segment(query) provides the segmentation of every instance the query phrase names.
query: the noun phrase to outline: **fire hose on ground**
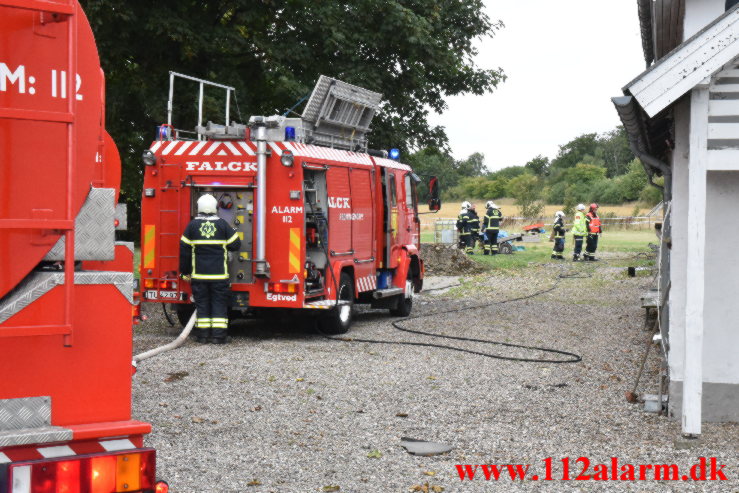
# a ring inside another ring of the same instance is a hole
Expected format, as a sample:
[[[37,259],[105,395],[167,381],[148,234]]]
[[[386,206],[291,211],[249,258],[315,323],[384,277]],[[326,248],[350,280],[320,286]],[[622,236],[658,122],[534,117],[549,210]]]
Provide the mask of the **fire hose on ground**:
[[[194,311],[189,320],[178,337],[173,341],[167,344],[150,350],[133,357],[133,365],[137,366],[138,362],[148,359],[170,350],[175,349],[182,345],[187,339],[193,327],[194,327],[197,316],[197,311]]]

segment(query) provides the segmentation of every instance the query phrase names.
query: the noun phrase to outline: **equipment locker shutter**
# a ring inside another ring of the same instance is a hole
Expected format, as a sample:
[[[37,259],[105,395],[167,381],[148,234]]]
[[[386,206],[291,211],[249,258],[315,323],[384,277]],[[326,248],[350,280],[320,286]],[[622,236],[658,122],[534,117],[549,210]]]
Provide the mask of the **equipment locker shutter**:
[[[328,221],[329,225],[329,249],[337,254],[341,253],[351,256],[352,244],[351,217],[352,210],[351,205],[351,193],[348,168],[332,166],[327,170],[327,182],[329,213]]]
[[[371,172],[367,169],[354,169],[350,172],[351,186],[352,226],[352,247],[356,259],[361,260],[367,260],[373,257],[374,253],[373,234],[374,229],[372,193]]]

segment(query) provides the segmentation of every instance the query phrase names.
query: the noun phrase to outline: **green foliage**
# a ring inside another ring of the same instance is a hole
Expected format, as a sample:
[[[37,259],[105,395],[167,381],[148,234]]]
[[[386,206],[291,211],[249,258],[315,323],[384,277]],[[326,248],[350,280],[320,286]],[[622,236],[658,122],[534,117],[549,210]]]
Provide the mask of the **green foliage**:
[[[550,163],[548,158],[538,155],[527,163],[525,165],[526,170],[530,171],[534,174],[538,176],[545,176],[549,174],[549,169]]]
[[[235,86],[239,105],[232,118],[243,122],[251,115],[281,113],[310,91],[321,73],[383,93],[386,103],[373,125],[370,145],[375,148],[399,148],[404,152],[429,146],[445,149],[448,140],[443,128],[430,126],[427,118],[430,111],[441,112],[446,108],[446,97],[467,93],[479,95],[492,91],[505,77],[500,69],[482,69],[474,63],[478,39],[493,36],[503,25],[488,18],[482,0],[439,1],[433,0],[356,0],[348,2],[301,0],[232,0],[160,2],[155,5],[144,0],[80,0],[94,30],[107,84],[107,127],[119,147],[123,162],[123,195],[132,213],[132,228],[136,227],[142,181],[140,155],[153,139],[156,125],[165,121],[169,70],[173,70]],[[196,110],[194,101],[176,100],[180,128],[194,127]],[[206,119],[223,120],[220,97],[208,92],[205,103]],[[197,86],[184,83],[180,87],[195,95]]]
[[[626,173],[630,162],[635,158],[630,149],[626,132],[621,125],[614,129],[599,136],[594,133],[584,134],[561,146],[557,156],[551,163],[551,169],[564,169],[573,167],[580,163],[594,164],[606,168],[607,176],[611,178]]]
[[[510,180],[508,187],[509,194],[516,199],[516,204],[520,206],[521,216],[531,218],[540,216],[545,205],[540,201],[541,195],[541,180],[533,174],[525,173]]]

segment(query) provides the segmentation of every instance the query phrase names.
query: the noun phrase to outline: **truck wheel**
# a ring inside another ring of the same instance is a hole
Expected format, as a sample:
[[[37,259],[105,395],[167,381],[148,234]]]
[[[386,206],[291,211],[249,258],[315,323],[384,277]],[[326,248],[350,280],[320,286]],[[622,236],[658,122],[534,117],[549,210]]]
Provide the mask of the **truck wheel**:
[[[194,304],[190,303],[180,303],[175,305],[175,308],[178,320],[183,328],[184,328],[189,321],[192,315],[195,310]]]
[[[392,316],[403,317],[408,317],[412,311],[413,301],[413,283],[409,279],[406,283],[406,291],[408,295],[404,294],[398,295],[397,305],[393,308],[390,309],[390,313]]]
[[[340,275],[338,290],[338,299],[347,303],[331,309],[330,308],[329,312],[318,320],[318,325],[320,332],[330,335],[344,334],[348,331],[351,325],[353,316],[354,292],[353,282],[351,276],[345,272]]]

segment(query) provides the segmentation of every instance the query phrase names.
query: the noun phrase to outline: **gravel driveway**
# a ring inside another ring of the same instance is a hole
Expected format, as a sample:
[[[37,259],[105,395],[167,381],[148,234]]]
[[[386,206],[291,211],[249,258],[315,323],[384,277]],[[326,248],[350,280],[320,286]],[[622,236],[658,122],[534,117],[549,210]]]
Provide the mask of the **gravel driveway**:
[[[553,264],[530,267],[513,279],[502,273],[489,273],[460,280],[461,286],[429,292],[415,299],[414,315],[433,315],[402,322],[409,329],[569,351],[582,356],[582,362],[565,364],[512,362],[437,348],[335,341],[287,326],[273,328],[256,321],[240,322],[233,343],[227,346],[199,345],[189,341],[184,347],[140,364],[133,390],[134,416],[154,426],[145,443],[157,449],[159,474],[178,493],[221,492],[471,492],[544,490],[623,491],[739,491],[739,425],[705,424],[701,445],[683,451],[674,445],[680,437],[679,422],[643,412],[640,405],[626,403],[624,393],[631,389],[649,334],[643,331],[643,311],[639,306],[639,293],[648,287],[648,278],[627,278],[620,267],[603,261],[596,265]],[[554,478],[562,476],[562,458],[570,456],[572,478],[583,468],[574,461],[584,455],[595,465],[619,457],[619,464],[678,464],[681,474],[701,457],[717,457],[725,466],[729,482],[581,481],[512,481],[505,472],[499,481],[486,481],[480,471],[473,481],[461,481],[455,464],[531,464],[528,475],[544,475],[543,458],[552,457]],[[349,337],[395,341],[429,342],[511,357],[534,358],[567,358],[556,354],[485,344],[445,340],[401,332],[391,326],[387,312],[363,310],[358,315]],[[160,308],[149,305],[151,319],[137,328],[135,342],[136,353],[169,342]],[[431,457],[410,456],[400,445],[401,437],[448,443],[454,447],[450,453]],[[640,391],[656,392],[658,351],[652,351]],[[561,272],[572,269],[593,274],[587,279],[557,279]],[[494,302],[535,293],[554,286],[554,291],[529,299],[502,304]],[[456,278],[429,278],[427,286],[443,287],[458,282]]]

